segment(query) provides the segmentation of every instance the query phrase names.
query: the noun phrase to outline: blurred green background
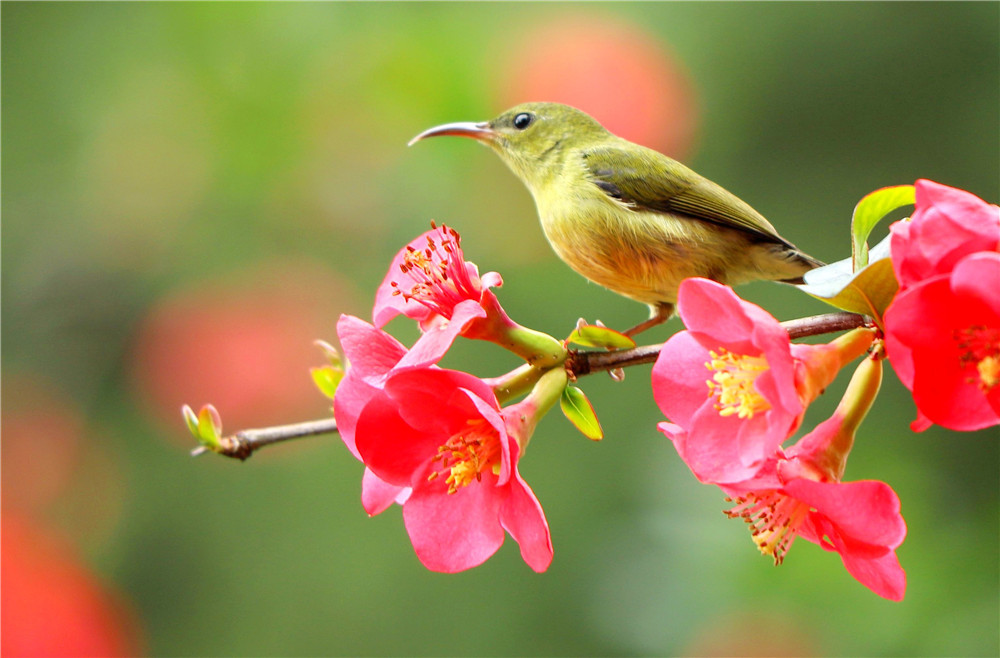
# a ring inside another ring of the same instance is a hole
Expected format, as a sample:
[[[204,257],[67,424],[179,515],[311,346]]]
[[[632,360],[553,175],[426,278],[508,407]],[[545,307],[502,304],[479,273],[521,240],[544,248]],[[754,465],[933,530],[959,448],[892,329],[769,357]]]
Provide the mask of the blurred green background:
[[[1000,201],[1000,6],[996,3],[552,4],[2,3],[2,207],[4,635],[29,622],[22,598],[75,591],[14,561],[17,540],[58,543],[67,570],[84,579],[87,605],[110,606],[107,647],[157,655],[998,655],[998,445],[996,433],[909,432],[913,404],[892,373],[858,440],[846,478],[887,480],[899,494],[910,533],[898,553],[910,581],[904,603],[884,602],[849,577],[837,556],[800,541],[779,569],[757,553],[742,522],[725,520],[720,492],[697,483],[659,432],[646,367],[629,370],[624,384],[599,375],[581,381],[601,417],[607,438],[593,445],[554,413],[543,421],[521,468],[547,512],[556,553],[550,571],[538,576],[523,564],[512,540],[477,570],[455,575],[429,573],[416,561],[397,508],[369,520],[359,505],[361,467],[334,437],[264,450],[244,464],[211,456],[192,459],[179,405],[215,403],[228,430],[323,417],[328,404],[313,388],[306,368],[323,360],[312,339],[333,340],[339,313],[367,315],[391,255],[435,219],[462,231],[467,258],[504,275],[501,302],[520,323],[563,337],[580,315],[624,328],[645,317],[645,309],[589,284],[556,260],[540,232],[530,196],[494,156],[466,140],[436,140],[406,149],[407,139],[438,122],[487,119],[520,100],[571,100],[623,135],[673,154],[749,201],[801,248],[826,261],[849,255],[849,213],[871,189],[927,177]],[[825,310],[790,287],[754,283],[740,292],[784,320]],[[514,366],[512,358],[487,344],[462,344],[445,362],[487,377]],[[811,409],[806,426],[830,414],[843,380]],[[72,623],[45,608],[66,639]],[[680,325],[676,320],[646,339],[659,342]],[[390,328],[409,341],[414,330],[399,322]]]

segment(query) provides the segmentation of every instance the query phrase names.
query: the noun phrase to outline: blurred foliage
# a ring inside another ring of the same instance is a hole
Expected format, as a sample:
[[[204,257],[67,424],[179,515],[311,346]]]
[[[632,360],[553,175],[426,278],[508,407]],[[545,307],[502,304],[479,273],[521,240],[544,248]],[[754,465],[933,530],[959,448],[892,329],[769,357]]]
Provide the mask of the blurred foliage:
[[[147,652],[156,655],[505,655],[638,654],[997,655],[999,647],[997,433],[909,432],[913,403],[891,375],[859,439],[846,476],[887,480],[899,493],[910,534],[898,553],[910,579],[905,602],[888,604],[856,583],[833,556],[801,541],[778,570],[756,552],[742,524],[724,520],[719,492],[697,484],[659,432],[646,368],[630,369],[623,384],[598,375],[580,381],[606,432],[602,443],[587,441],[555,412],[543,420],[522,467],[552,525],[556,558],[547,574],[534,575],[510,544],[482,567],[456,576],[428,573],[413,555],[397,509],[368,520],[359,503],[361,468],[334,437],[269,449],[243,464],[216,458],[194,459],[178,405],[216,402],[227,428],[321,417],[329,402],[310,387],[308,368],[323,362],[311,339],[333,340],[338,313],[365,314],[394,251],[436,219],[462,231],[467,257],[506,278],[499,295],[513,319],[564,337],[580,316],[625,328],[644,317],[645,309],[588,284],[557,261],[544,242],[529,195],[494,156],[461,139],[404,147],[410,137],[435,123],[493,117],[513,99],[525,67],[546,67],[520,35],[529,25],[543,35],[584,16],[653,40],[692,83],[676,89],[699,114],[687,162],[762,210],[789,240],[828,262],[850,255],[850,212],[863,194],[924,176],[1000,201],[998,3],[554,3],[2,3],[3,509],[25,511],[66,535],[105,585],[130,600]],[[740,292],[782,319],[825,311],[822,305],[787,287],[755,283]],[[74,417],[73,467],[22,445],[61,449],[32,431],[56,412]],[[462,343],[446,362],[482,375],[498,374],[516,363],[488,345]],[[595,98],[629,98],[616,75],[603,74],[584,85]],[[604,54],[629,79],[657,67],[640,59],[618,62],[613,48]],[[24,482],[61,477],[54,496],[32,499]],[[843,381],[812,409],[805,426],[830,414]],[[49,397],[23,404],[13,394],[40,380]]]

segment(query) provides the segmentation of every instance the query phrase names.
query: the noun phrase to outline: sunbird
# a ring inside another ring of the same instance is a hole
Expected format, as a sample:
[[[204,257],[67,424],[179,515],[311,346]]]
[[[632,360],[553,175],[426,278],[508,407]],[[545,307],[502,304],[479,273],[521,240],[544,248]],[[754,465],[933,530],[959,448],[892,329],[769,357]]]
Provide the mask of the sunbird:
[[[760,279],[802,284],[802,274],[823,264],[781,237],[766,219],[741,199],[680,163],[656,151],[614,135],[581,110],[561,104],[537,102],[517,105],[487,122],[455,122],[430,128],[410,140],[409,145],[428,137],[448,135],[470,137],[490,147],[525,184],[535,200],[543,231],[556,254],[576,272],[607,289],[650,306],[650,318],[623,333],[633,336],[668,319],[673,313],[682,279],[702,276],[730,286]]]

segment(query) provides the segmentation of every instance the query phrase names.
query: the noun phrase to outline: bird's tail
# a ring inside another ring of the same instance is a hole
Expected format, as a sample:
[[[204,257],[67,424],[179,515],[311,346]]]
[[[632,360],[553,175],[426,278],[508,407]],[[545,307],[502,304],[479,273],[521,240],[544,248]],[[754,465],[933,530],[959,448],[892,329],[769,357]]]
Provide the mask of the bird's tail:
[[[801,274],[793,277],[778,279],[782,282],[796,285],[800,285],[804,283],[803,275],[807,272],[813,269],[824,266],[826,264],[796,249],[792,249],[785,252],[788,261],[801,269]]]

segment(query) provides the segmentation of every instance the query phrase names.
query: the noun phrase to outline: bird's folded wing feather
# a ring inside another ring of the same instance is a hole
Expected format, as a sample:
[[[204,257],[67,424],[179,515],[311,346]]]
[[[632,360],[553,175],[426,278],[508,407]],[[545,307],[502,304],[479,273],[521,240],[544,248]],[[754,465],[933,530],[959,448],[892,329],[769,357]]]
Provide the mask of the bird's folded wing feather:
[[[779,243],[791,247],[776,231],[767,220],[739,198],[680,164],[654,151],[640,147],[634,151],[608,146],[586,150],[584,156],[590,179],[606,194],[636,209],[691,218],[750,233],[763,241]]]

